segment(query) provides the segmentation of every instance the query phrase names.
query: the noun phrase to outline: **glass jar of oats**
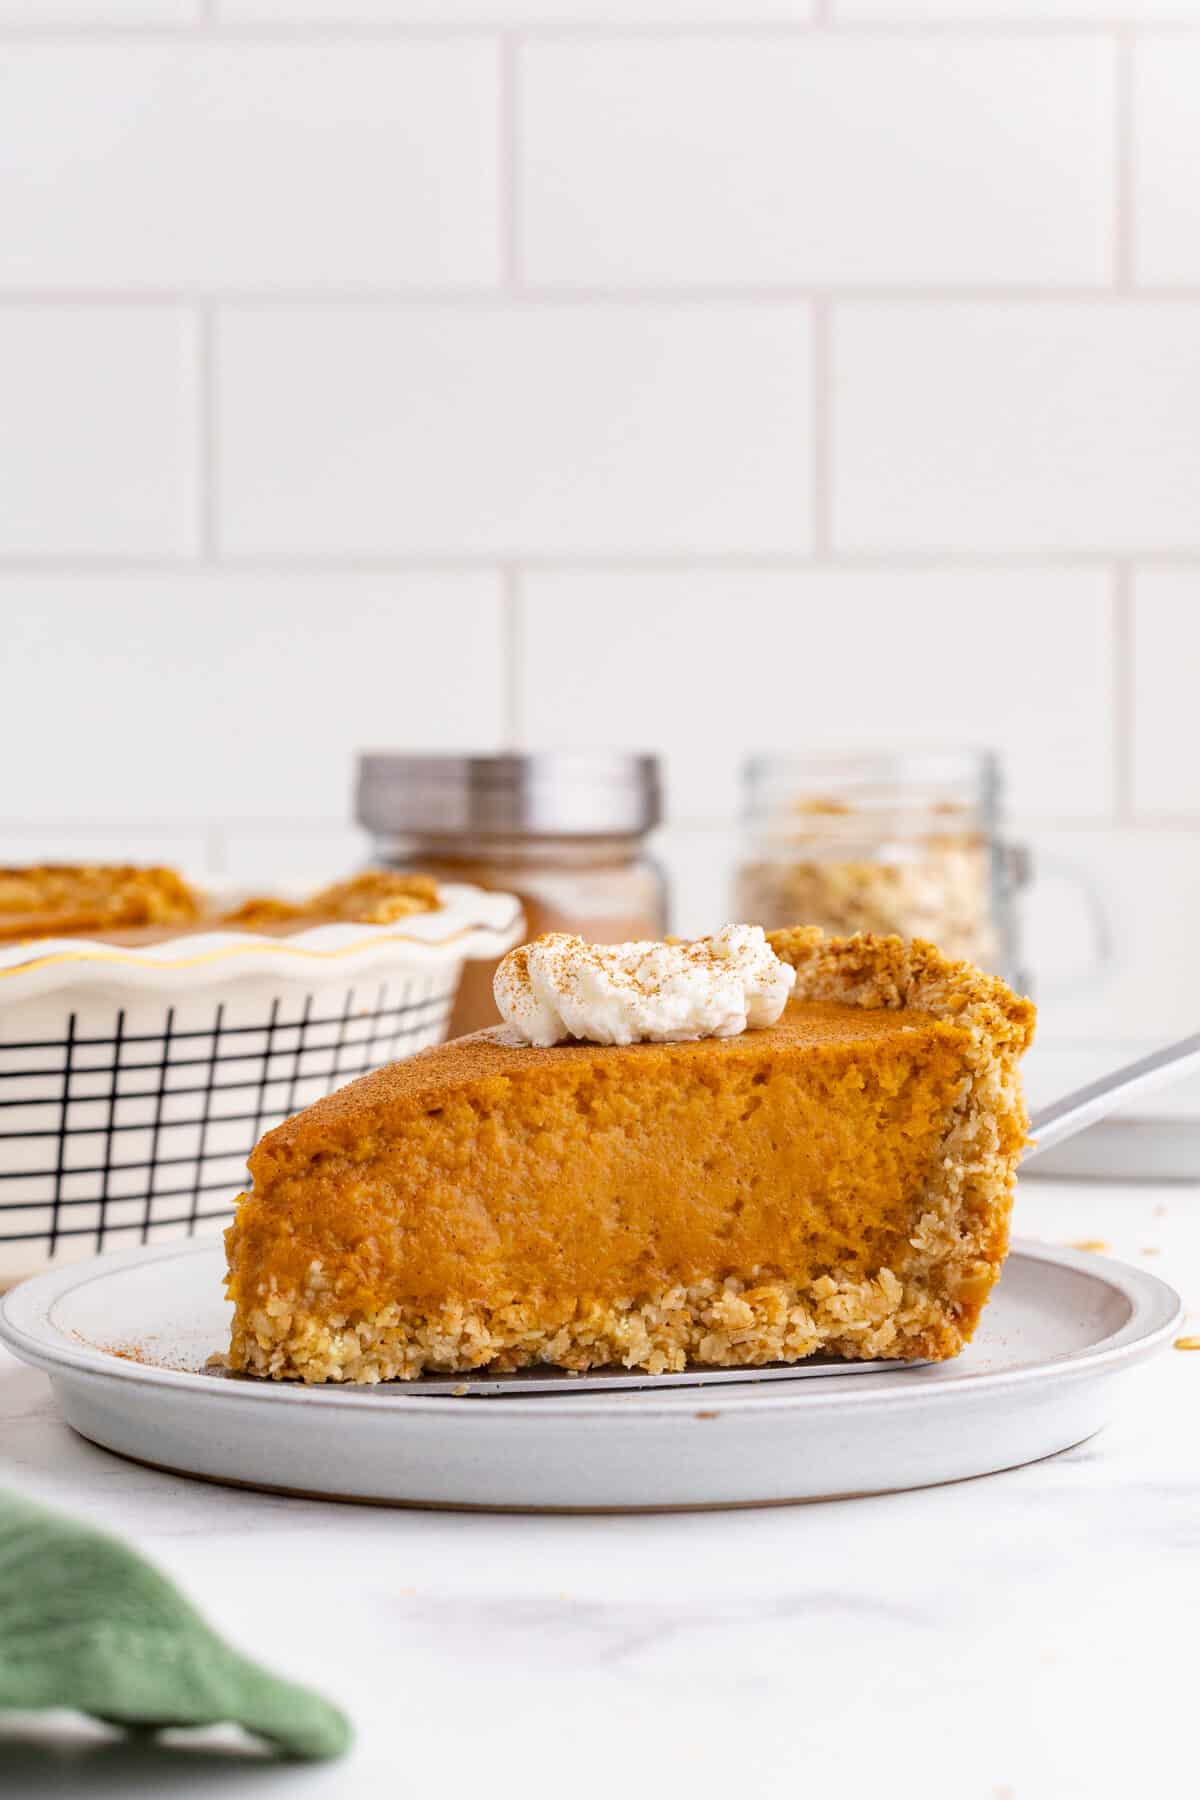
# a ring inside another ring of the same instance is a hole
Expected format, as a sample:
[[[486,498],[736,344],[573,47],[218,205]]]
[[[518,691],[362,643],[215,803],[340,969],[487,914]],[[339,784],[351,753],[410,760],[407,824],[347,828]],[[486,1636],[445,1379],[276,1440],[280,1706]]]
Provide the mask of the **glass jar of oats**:
[[[370,833],[372,863],[517,894],[525,910],[528,939],[550,931],[572,932],[599,944],[663,937],[667,924],[667,895],[663,875],[647,853],[647,836],[662,817],[658,758],[630,752],[554,752],[495,755],[435,755],[380,752],[361,755],[358,762],[357,817]],[[495,963],[467,963],[448,1032],[454,1037],[500,1022],[491,990]]]
[[[965,750],[755,756],[746,764],[743,780],[744,847],[735,880],[734,916],[769,927],[811,923],[840,936],[862,931],[931,939],[949,956],[965,958],[1023,987],[1014,896],[1030,875],[1028,853],[1000,838],[1000,768],[992,752]]]

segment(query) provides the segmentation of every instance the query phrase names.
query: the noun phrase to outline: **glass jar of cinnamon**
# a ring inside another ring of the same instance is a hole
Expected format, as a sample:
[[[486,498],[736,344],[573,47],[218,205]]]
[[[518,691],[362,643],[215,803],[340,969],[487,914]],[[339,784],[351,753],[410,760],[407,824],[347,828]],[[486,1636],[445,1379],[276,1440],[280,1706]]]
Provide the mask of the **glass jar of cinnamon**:
[[[356,814],[371,836],[371,861],[378,866],[431,873],[445,881],[466,882],[517,894],[524,905],[529,939],[549,931],[571,932],[600,943],[662,938],[668,925],[665,879],[647,852],[647,836],[662,817],[658,758],[630,752],[554,752],[495,755],[452,755],[373,752],[359,757]],[[491,988],[495,964],[468,962],[450,1024],[450,1035],[456,1036],[499,1022]]]

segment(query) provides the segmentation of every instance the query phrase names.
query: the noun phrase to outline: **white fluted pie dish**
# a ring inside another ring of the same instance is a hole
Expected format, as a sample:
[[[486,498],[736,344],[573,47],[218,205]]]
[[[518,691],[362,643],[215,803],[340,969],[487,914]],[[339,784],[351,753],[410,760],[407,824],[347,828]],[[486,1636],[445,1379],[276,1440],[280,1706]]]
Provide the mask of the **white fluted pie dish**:
[[[250,929],[187,930],[137,946],[89,939],[45,939],[0,947],[0,1286],[52,1260],[69,1260],[114,1247],[166,1241],[226,1219],[243,1180],[246,1157],[264,1131],[345,1082],[443,1039],[465,960],[497,958],[523,935],[523,914],[514,896],[446,883],[439,908],[385,924],[328,923],[276,935]]]

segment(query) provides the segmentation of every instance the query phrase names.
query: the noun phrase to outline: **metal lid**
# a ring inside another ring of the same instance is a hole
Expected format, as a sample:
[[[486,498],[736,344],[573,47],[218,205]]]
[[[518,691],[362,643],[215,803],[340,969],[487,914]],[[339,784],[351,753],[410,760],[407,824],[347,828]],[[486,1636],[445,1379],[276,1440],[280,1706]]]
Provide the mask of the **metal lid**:
[[[416,754],[384,751],[359,754],[355,817],[374,834],[478,835],[621,836],[643,834],[659,823],[661,816],[660,764],[656,755],[630,752],[544,752],[516,755]]]

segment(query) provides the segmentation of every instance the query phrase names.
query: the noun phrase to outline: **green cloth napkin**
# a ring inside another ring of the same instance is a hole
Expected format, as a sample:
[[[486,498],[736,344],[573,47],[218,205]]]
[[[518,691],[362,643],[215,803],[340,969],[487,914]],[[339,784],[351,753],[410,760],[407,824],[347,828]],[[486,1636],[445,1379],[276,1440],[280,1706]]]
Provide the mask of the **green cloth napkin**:
[[[0,1493],[0,1709],[68,1708],[117,1725],[139,1728],[235,1723],[269,1742],[282,1753],[315,1760],[338,1756],[350,1742],[346,1717],[318,1695],[275,1677],[226,1645],[168,1580],[120,1541],[7,1493]]]

